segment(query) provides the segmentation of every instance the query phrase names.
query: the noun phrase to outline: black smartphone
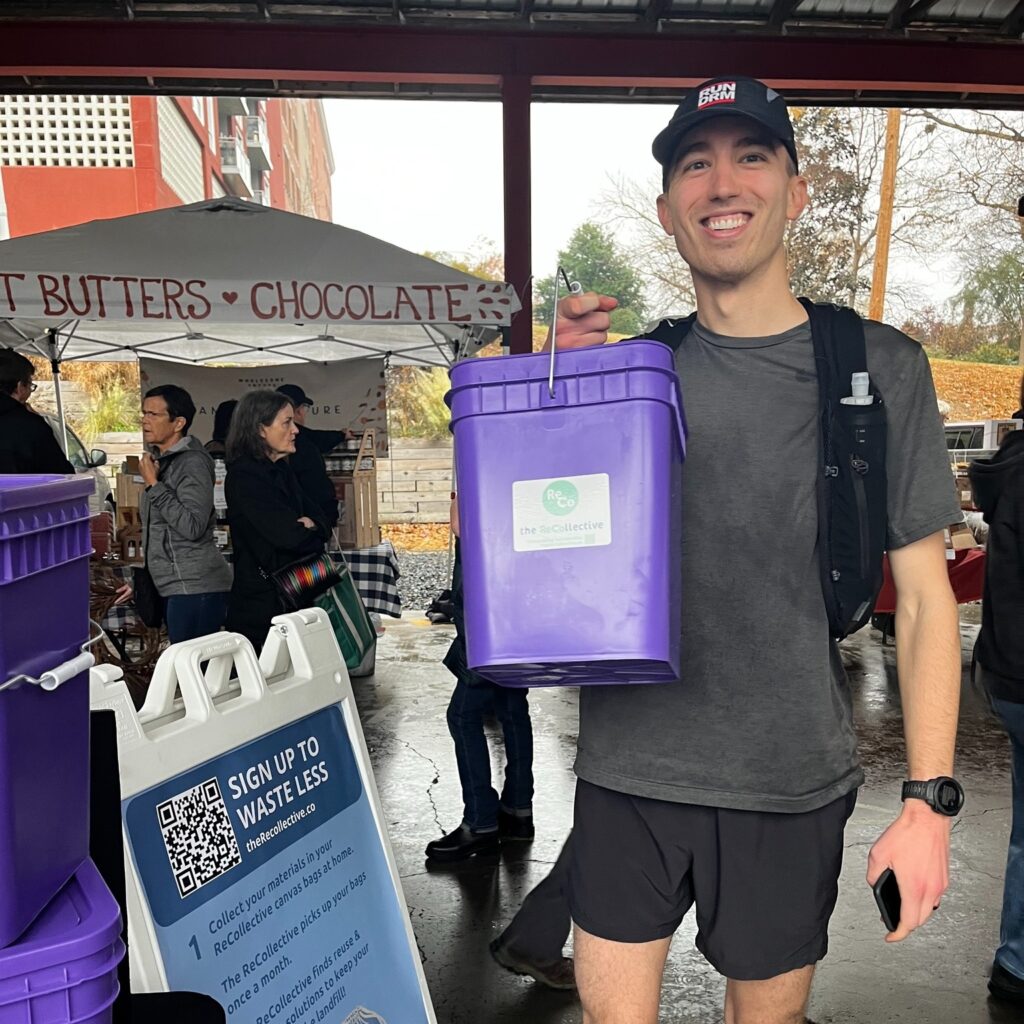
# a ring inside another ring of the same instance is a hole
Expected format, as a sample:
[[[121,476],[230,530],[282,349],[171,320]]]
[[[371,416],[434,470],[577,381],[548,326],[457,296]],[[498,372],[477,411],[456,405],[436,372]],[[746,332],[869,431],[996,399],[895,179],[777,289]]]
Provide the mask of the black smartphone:
[[[901,910],[901,897],[896,877],[891,868],[887,868],[879,877],[873,887],[874,896],[884,924],[888,932],[895,932],[899,926]]]

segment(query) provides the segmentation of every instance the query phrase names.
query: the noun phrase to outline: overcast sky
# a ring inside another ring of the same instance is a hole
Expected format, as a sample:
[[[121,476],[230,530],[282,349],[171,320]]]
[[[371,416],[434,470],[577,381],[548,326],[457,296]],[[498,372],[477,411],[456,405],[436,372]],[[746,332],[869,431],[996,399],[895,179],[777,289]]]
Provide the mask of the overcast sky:
[[[460,254],[474,248],[477,238],[489,238],[501,251],[503,230],[501,164],[501,108],[497,102],[358,100],[325,100],[336,165],[333,183],[333,220],[416,252],[439,250]],[[672,106],[637,104],[536,104],[532,107],[533,217],[533,269],[538,278],[553,273],[558,252],[579,224],[595,215],[601,194],[610,188],[609,177],[622,176],[643,182],[658,169],[650,152],[651,141],[672,115]],[[896,264],[892,275],[916,280],[933,301],[954,292],[956,283],[938,260],[932,268]]]

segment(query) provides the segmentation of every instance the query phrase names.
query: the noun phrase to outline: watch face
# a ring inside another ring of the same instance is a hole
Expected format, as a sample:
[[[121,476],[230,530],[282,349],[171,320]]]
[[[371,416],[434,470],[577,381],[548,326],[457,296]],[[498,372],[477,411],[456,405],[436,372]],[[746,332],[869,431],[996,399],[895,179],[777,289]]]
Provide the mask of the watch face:
[[[957,814],[963,805],[963,792],[960,786],[953,780],[947,779],[940,782],[936,788],[935,799],[939,809],[944,813],[951,816]]]

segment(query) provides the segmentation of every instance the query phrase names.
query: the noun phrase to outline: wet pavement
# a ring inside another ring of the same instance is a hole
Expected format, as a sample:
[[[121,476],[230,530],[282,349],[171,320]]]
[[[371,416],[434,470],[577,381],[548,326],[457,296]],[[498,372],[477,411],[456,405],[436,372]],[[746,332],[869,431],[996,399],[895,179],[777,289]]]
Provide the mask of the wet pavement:
[[[453,679],[440,663],[453,631],[409,613],[401,622],[386,619],[387,631],[379,643],[376,676],[353,683],[426,975],[440,1024],[578,1024],[583,1017],[574,995],[550,991],[498,968],[486,948],[554,861],[571,824],[578,700],[574,690],[533,690],[530,695],[535,742],[537,839],[489,862],[428,870],[422,853],[427,842],[458,825],[462,808],[454,756],[445,717]],[[894,647],[869,627],[842,644],[855,698],[857,724],[867,780],[846,833],[846,854],[837,910],[832,920],[829,955],[819,968],[808,1015],[813,1024],[985,1024],[1024,1021],[1024,1013],[1005,1009],[987,998],[987,977],[996,944],[1010,814],[1009,753],[1005,736],[968,683],[968,668],[977,626],[977,608],[965,607],[961,626],[964,677],[956,772],[967,790],[967,804],[953,830],[951,887],[934,919],[905,943],[889,946],[864,877],[868,848],[899,810],[899,785],[905,775]],[[688,917],[674,940],[666,971],[660,1020],[674,1024],[718,1024],[724,983],[693,947],[694,925]],[[500,736],[496,722],[490,731],[494,777],[502,771]]]

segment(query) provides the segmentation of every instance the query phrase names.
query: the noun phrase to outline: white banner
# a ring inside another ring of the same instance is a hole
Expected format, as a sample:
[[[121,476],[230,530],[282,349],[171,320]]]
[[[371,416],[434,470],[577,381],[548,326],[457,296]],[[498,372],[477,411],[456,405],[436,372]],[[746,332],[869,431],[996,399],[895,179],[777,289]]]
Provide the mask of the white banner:
[[[512,287],[504,282],[406,284],[291,280],[231,281],[121,275],[0,271],[0,317],[39,318],[76,318],[95,321],[188,323],[190,328],[206,323],[417,324],[424,323],[508,326],[516,304]]]
[[[214,412],[218,403],[231,399],[240,399],[247,391],[263,389],[274,390],[284,384],[298,385],[314,403],[307,416],[306,426],[322,429],[347,429],[357,433],[373,428],[378,457],[386,456],[388,442],[386,424],[386,391],[383,359],[351,359],[345,362],[251,367],[210,367],[182,364],[143,357],[139,362],[142,393],[158,385],[175,384],[189,391],[198,410],[191,432],[205,442],[211,438]]]

